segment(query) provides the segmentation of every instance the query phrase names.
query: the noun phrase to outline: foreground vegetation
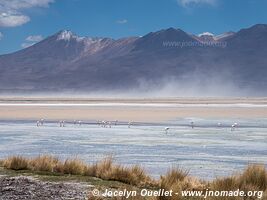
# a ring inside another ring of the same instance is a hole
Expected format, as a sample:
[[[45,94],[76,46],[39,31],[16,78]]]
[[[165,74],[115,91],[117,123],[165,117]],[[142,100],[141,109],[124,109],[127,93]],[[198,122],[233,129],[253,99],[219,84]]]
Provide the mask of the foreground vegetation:
[[[52,156],[44,155],[32,159],[19,156],[13,156],[1,161],[2,166],[7,169],[18,170],[29,170],[35,172],[48,172],[58,174],[80,175],[100,178],[104,180],[110,180],[117,181],[131,185],[140,187],[149,185],[153,186],[156,182],[155,182],[145,173],[144,169],[137,165],[129,167],[125,167],[121,165],[113,163],[112,157],[108,157],[101,161],[94,164],[89,165],[85,163],[78,159],[68,159],[64,161],[61,161],[57,158]]]
[[[91,177],[96,177],[105,182],[100,182],[106,187],[97,186],[101,190],[107,188],[126,189],[134,189],[139,190],[143,188],[147,188],[151,190],[156,190],[160,189],[171,190],[180,194],[182,190],[195,191],[204,191],[208,189],[211,191],[232,191],[239,190],[247,192],[248,191],[263,191],[263,195],[261,199],[267,199],[267,172],[264,165],[249,165],[242,173],[238,173],[229,177],[222,178],[218,178],[212,181],[203,181],[189,176],[187,171],[177,168],[173,168],[168,171],[166,175],[161,176],[159,180],[156,180],[146,174],[143,168],[137,165],[127,167],[114,163],[112,157],[108,157],[101,161],[94,164],[86,164],[78,159],[69,159],[62,161],[57,158],[52,156],[45,155],[34,158],[27,158],[19,156],[13,156],[1,161],[0,164],[5,169],[38,174],[43,173],[52,180],[54,176],[55,177],[75,177],[82,181],[94,182],[96,180]],[[204,199],[199,197],[184,197],[177,195],[179,196],[166,197],[162,196],[158,197],[146,197],[148,198],[134,197],[129,199],[145,199],[172,200],[187,199],[191,200],[196,199]],[[224,200],[259,199],[255,196],[253,197],[207,197],[206,199],[214,200],[212,199]],[[100,199],[102,198],[90,196],[89,199]],[[126,199],[124,198],[112,198],[115,199]],[[62,180],[59,178],[54,178],[56,180]],[[108,185],[107,181],[113,183]],[[113,187],[115,183],[116,187]]]

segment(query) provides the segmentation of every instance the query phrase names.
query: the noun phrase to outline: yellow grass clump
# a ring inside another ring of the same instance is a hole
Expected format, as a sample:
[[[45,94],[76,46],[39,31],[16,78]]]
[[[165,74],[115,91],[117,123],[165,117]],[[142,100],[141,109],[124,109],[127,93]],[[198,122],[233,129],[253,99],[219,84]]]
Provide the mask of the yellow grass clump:
[[[137,165],[130,167],[124,167],[118,164],[114,164],[112,157],[108,157],[99,162],[92,164],[86,164],[82,161],[78,159],[69,159],[62,161],[55,157],[47,155],[43,155],[35,158],[25,158],[20,156],[16,156],[10,157],[2,161],[5,168],[13,170],[25,170],[56,173],[75,175],[91,176],[100,178],[106,180],[111,180],[118,181],[129,184],[139,186],[153,183],[152,179],[145,173],[144,169]]]
[[[253,164],[255,165],[250,165],[241,173],[230,176],[229,177],[217,178],[215,180],[208,182],[202,181],[192,177],[188,176],[188,172],[178,168],[174,168],[168,171],[166,175],[161,177],[159,181],[159,187],[168,190],[172,190],[181,194],[181,191],[202,191],[205,193],[206,190],[213,191],[237,191],[235,190],[243,191],[246,193],[250,191],[259,192],[254,196],[249,198],[237,196],[232,197],[222,196],[221,197],[215,196],[209,196],[205,199],[210,200],[240,200],[247,199],[252,200],[261,198],[262,199],[267,199],[267,173],[266,169],[264,165],[257,165]],[[159,197],[160,200],[166,200],[193,199],[201,198],[199,197],[184,197],[177,195],[179,196],[167,197]]]
[[[45,155],[43,156],[39,156],[35,158],[25,158],[21,156],[13,156],[1,161],[0,164],[7,169],[18,170],[40,171],[56,173],[76,175],[97,177],[106,180],[110,180],[117,181],[141,188],[148,188],[171,190],[175,193],[178,192],[180,195],[182,191],[201,191],[205,192],[206,190],[213,191],[234,191],[238,190],[246,192],[251,191],[262,191],[262,199],[267,199],[267,172],[264,165],[250,165],[241,173],[233,175],[228,177],[218,178],[212,181],[203,181],[189,176],[188,171],[177,168],[170,169],[165,175],[161,176],[159,180],[155,180],[145,173],[144,169],[138,165],[128,166],[123,166],[118,164],[114,164],[112,157],[108,157],[101,161],[93,164],[86,164],[82,161],[78,159],[69,159],[62,161],[52,156]],[[190,200],[197,199],[201,197],[185,197],[174,195],[171,197],[167,197],[161,196],[156,198],[159,200],[175,200],[186,199]],[[206,200],[241,200],[246,199],[243,197],[216,197],[208,196]],[[250,200],[259,199],[259,195],[257,196],[246,198]],[[144,199],[140,197],[134,199]]]
[[[29,169],[29,164],[28,159],[24,158],[21,156],[13,156],[8,158],[3,161],[3,166],[8,169],[17,170],[25,170]]]
[[[240,181],[242,186],[247,185],[251,185],[258,189],[259,190],[266,190],[267,186],[267,172],[264,165],[249,165],[247,168],[240,177]]]
[[[225,191],[233,191],[238,190],[246,192],[251,191],[260,192],[264,193],[262,199],[267,199],[267,195],[266,197],[267,191],[267,172],[264,165],[259,165],[253,164],[255,165],[249,165],[241,174],[237,174],[229,177],[222,178],[218,178],[213,181],[209,184],[210,186],[210,190]],[[222,197],[219,199],[224,200],[232,199],[234,200],[245,199],[241,197]],[[250,199],[260,199],[256,196],[252,197],[248,198]],[[216,199],[216,197],[212,197],[208,199]]]
[[[68,159],[64,162],[63,169],[64,174],[81,175],[85,174],[84,173],[85,167],[86,169],[86,164],[80,160],[78,159]]]
[[[28,160],[30,170],[35,171],[53,172],[55,167],[59,162],[60,161],[56,158],[52,156],[46,155],[42,155],[44,156],[39,156],[30,160]]]
[[[114,167],[113,160],[114,159],[110,156],[106,158],[96,164],[96,170],[97,168],[96,175],[98,177],[103,179],[107,179],[113,174],[111,174]]]
[[[159,182],[159,187],[168,191],[172,190],[174,193],[178,193],[180,195],[174,195],[170,197],[161,196],[157,198],[160,200],[178,200],[186,198],[181,196],[181,191],[184,190],[203,190],[204,186],[200,181],[192,177],[188,176],[189,172],[189,171],[179,168],[175,167],[176,168],[171,168],[166,174],[165,176],[161,176]]]
[[[152,185],[152,181],[150,177],[146,175],[144,169],[137,165],[135,165],[131,167],[125,167],[117,165],[113,167],[110,173],[110,176],[112,180],[116,180],[122,182],[132,185],[136,185],[140,186],[151,183]]]

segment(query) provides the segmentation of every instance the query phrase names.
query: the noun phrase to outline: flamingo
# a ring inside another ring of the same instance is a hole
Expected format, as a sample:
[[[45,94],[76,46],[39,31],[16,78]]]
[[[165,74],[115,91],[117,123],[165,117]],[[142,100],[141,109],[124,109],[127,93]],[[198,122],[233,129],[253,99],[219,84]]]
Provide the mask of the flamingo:
[[[116,126],[118,122],[118,120],[116,120],[114,124]]]
[[[66,121],[63,120],[59,121],[60,128],[61,127],[65,127],[65,122]]]
[[[169,127],[165,127],[165,132],[167,135],[169,128]]]
[[[132,122],[128,122],[128,128],[130,128],[132,124]]]
[[[231,131],[234,131],[235,129],[235,125],[233,123],[231,126]]]
[[[106,125],[106,121],[103,120],[102,123],[102,127],[104,127],[105,129]]]
[[[235,130],[238,126],[238,123],[234,123],[233,125],[232,123],[231,130],[231,131]]]
[[[194,127],[194,122],[193,121],[190,123],[191,125],[192,130]]]
[[[40,122],[40,123],[43,127],[44,123],[44,119],[41,119]]]

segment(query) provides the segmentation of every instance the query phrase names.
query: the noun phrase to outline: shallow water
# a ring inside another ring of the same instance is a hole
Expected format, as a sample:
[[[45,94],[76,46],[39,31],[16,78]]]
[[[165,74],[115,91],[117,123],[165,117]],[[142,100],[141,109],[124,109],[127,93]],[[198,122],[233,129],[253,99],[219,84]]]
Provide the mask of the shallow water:
[[[57,123],[48,122],[42,127],[36,127],[35,122],[25,121],[0,121],[0,158],[4,158],[10,155],[15,155],[36,156],[42,154],[52,154],[61,158],[78,157],[87,162],[94,162],[101,159],[106,156],[112,154],[117,162],[124,164],[142,164],[150,174],[156,177],[166,172],[166,170],[172,166],[178,166],[190,170],[190,174],[205,179],[210,179],[219,176],[223,176],[231,174],[236,171],[244,168],[249,163],[262,163],[267,165],[267,119],[233,119],[229,120],[221,119],[211,119],[187,118],[185,119],[178,119],[160,124],[137,123],[130,128],[126,125],[118,125],[111,128],[102,128],[95,124],[84,124],[80,126],[68,123],[66,127],[60,128]],[[236,121],[239,125],[235,130],[231,132],[231,126]],[[164,130],[167,125],[170,128],[167,135]],[[192,120],[195,126],[193,129],[189,126]],[[220,127],[216,124],[221,123]]]

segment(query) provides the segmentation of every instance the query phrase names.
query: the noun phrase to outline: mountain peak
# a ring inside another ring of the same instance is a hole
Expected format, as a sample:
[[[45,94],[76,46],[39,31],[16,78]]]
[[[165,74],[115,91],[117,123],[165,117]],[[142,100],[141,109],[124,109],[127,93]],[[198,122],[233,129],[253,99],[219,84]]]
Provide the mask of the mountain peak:
[[[166,39],[175,40],[183,38],[186,39],[184,38],[190,37],[187,33],[180,29],[176,29],[172,27],[171,27],[167,29],[163,29],[159,31],[154,32],[150,32],[150,33],[142,37],[143,38],[153,38],[164,39],[164,40]]]
[[[143,49],[153,51],[171,49],[176,49],[178,48],[173,48],[173,46],[164,46],[164,48],[162,48],[165,43],[171,42],[179,42],[196,41],[192,36],[180,29],[172,28],[173,27],[166,29],[159,30],[161,31],[152,32],[140,38],[135,42],[135,46],[134,50],[138,50]]]
[[[76,35],[76,34],[69,30],[63,30],[59,32],[58,32],[57,36],[57,40],[61,40],[70,41],[72,39],[77,39],[75,40],[80,41],[84,39],[84,37],[80,37]]]
[[[256,24],[250,28],[257,29],[261,30],[259,29],[265,29],[266,31],[267,27],[267,24]]]
[[[169,32],[175,32],[180,30],[178,29],[176,29],[172,27],[169,28],[164,30],[164,31]]]
[[[155,32],[158,33],[164,33],[167,34],[165,33],[170,34],[179,34],[183,33],[181,34],[185,33],[188,34],[182,30],[182,29],[170,27],[170,28],[160,30],[162,31]]]
[[[242,29],[237,33],[244,34],[245,32],[245,34],[249,33],[253,34],[257,34],[256,35],[260,33],[265,33],[266,35],[267,31],[267,24],[258,24],[254,25],[248,28]]]

